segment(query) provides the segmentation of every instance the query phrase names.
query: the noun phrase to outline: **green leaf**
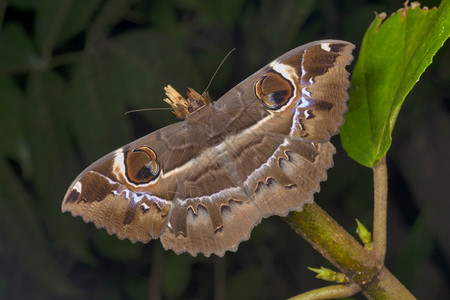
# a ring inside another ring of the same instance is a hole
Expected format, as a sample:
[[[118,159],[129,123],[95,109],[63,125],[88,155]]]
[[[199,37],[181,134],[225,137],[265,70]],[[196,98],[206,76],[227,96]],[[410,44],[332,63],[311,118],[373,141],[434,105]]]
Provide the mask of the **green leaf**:
[[[33,0],[10,0],[8,4],[10,5],[8,6],[12,6],[16,8],[25,10],[28,9],[33,9],[35,6],[37,1]]]
[[[256,8],[251,4],[247,4],[249,7],[247,12],[245,18],[240,17],[239,23],[245,35],[245,40],[246,47],[239,50],[245,53],[246,61],[247,65],[253,67],[260,67],[261,62],[272,57],[267,57],[268,52],[282,54],[288,45],[292,46],[298,45],[300,36],[303,41],[308,41],[318,37],[309,31],[304,31],[303,26],[306,21],[310,18],[314,11],[317,1],[313,0],[306,0],[304,1],[263,1]],[[279,16],[284,16],[281,18],[274,18],[274,11]],[[265,51],[255,50],[260,48],[263,44]],[[255,28],[259,28],[264,30],[255,30]],[[255,31],[258,31],[257,35]]]
[[[29,196],[25,187],[18,179],[16,175],[5,160],[0,158],[0,198],[0,240],[3,245],[13,256],[10,261],[14,262],[14,272],[5,270],[11,274],[19,274],[16,270],[21,270],[26,276],[17,278],[10,276],[6,278],[13,290],[17,280],[23,282],[24,278],[31,279],[36,286],[39,286],[41,291],[47,291],[56,298],[80,297],[81,293],[65,276],[64,271],[55,258],[53,250],[50,242],[46,237],[44,229],[38,212],[35,208],[35,201]],[[20,288],[26,288],[22,285],[19,285]]]
[[[408,286],[412,286],[416,272],[420,267],[432,254],[434,247],[434,242],[428,226],[427,219],[430,219],[430,215],[426,212],[422,212],[414,222],[413,226],[409,234],[407,242],[401,252],[401,254],[397,259],[393,268],[393,271],[402,283]],[[420,276],[427,276],[425,273]]]
[[[152,3],[152,8],[148,14],[148,18],[150,22],[155,24],[155,28],[156,27],[160,28],[169,34],[173,36],[180,36],[186,28],[181,24],[177,18],[177,11],[178,7],[175,7],[173,2],[169,1],[160,1]]]
[[[356,233],[357,233],[360,239],[368,250],[372,250],[372,243],[371,232],[367,230],[367,228],[357,219],[356,218],[357,226]]]
[[[199,76],[194,65],[184,49],[182,42],[163,34],[156,33],[150,30],[136,30],[129,33],[125,33],[110,41],[103,50],[85,56],[82,61],[74,67],[68,100],[78,143],[83,157],[90,162],[126,143],[131,141],[131,123],[129,117],[123,114],[130,109],[152,107],[169,107],[163,102],[164,94],[163,87],[169,83],[185,94],[183,90],[187,85],[197,87]],[[172,113],[168,112],[146,113],[141,115],[157,128],[174,122],[175,118]]]
[[[4,156],[17,162],[21,167],[24,177],[30,177],[31,168],[30,165],[30,159],[31,155],[25,136],[25,132],[22,121],[24,117],[23,113],[24,107],[24,95],[15,82],[7,77],[0,77],[0,103],[0,139],[2,142],[2,147],[0,147],[0,156]]]
[[[1,32],[0,39],[0,69],[6,70],[13,69],[23,69],[27,67],[29,63],[30,63],[36,59],[36,53],[32,42],[22,26],[14,22],[5,26],[4,30]]]
[[[227,299],[256,299],[261,298],[261,288],[269,275],[263,269],[262,265],[249,265],[230,276],[227,285]]]
[[[345,275],[342,273],[333,271],[333,270],[321,266],[320,268],[321,269],[317,268],[308,267],[309,270],[314,272],[317,274],[315,278],[321,279],[327,281],[339,283],[344,283],[345,281]]]
[[[206,0],[198,1],[180,0],[179,3],[179,8],[189,9],[195,12],[199,15],[206,21],[206,25],[217,24],[218,22],[221,26],[225,26],[231,29],[234,26],[241,16],[242,11],[246,1],[240,0],[232,0],[234,1],[226,0],[212,1]]]
[[[71,1],[61,0],[57,1],[53,0],[41,0],[36,2],[35,36],[36,42],[41,50],[44,46],[58,46],[67,41],[75,35],[82,31],[89,22],[92,16],[99,7],[100,1],[98,0],[81,0]]]
[[[106,230],[100,230],[96,228],[93,232],[94,237],[92,243],[98,253],[103,257],[116,261],[120,262],[129,261],[134,259],[138,259],[140,254],[142,253],[143,243],[138,243],[134,244],[127,240],[122,240],[118,239],[116,235],[111,235],[107,234]],[[79,222],[82,220],[77,218]],[[94,227],[92,224],[88,226]]]
[[[359,55],[358,61],[353,72],[348,113],[345,116],[346,122],[341,128],[341,135],[342,143],[349,156],[364,166],[371,167],[386,154],[391,144],[393,128],[402,104],[408,94],[427,67],[431,64],[433,56],[450,36],[450,6],[448,0],[443,0],[439,8],[422,9],[414,4],[410,7],[401,9],[385,20],[386,14],[377,15],[364,37]]]
[[[21,121],[23,125],[27,144],[25,150],[30,151],[30,178],[24,178],[32,184],[35,208],[42,219],[42,223],[52,240],[56,241],[55,246],[86,262],[94,261],[89,251],[86,237],[84,233],[85,227],[80,220],[76,220],[67,214],[61,214],[60,204],[67,187],[75,175],[71,173],[77,170],[76,152],[73,146],[67,124],[67,84],[56,72],[48,71],[46,72],[32,72],[26,85],[27,99],[26,105],[23,105]]]
[[[77,0],[72,2],[72,4],[63,23],[60,34],[58,36],[58,45],[66,42],[75,35],[83,31],[89,23],[93,15],[99,8],[101,1],[99,0]]]
[[[189,281],[191,270],[192,265],[196,260],[190,256],[186,254],[180,255],[176,255],[173,253],[166,253],[165,256],[165,263],[164,269],[162,286],[163,294],[167,299],[178,299],[182,295],[183,291],[187,288]]]
[[[76,141],[80,148],[82,159],[89,163],[112,151],[122,145],[131,140],[131,125],[128,118],[124,115],[125,109],[116,92],[120,89],[120,85],[113,84],[105,75],[108,72],[112,72],[106,62],[101,59],[100,56],[87,56],[82,62],[74,67],[73,77],[68,88],[68,96],[69,112],[72,125],[76,135]]]

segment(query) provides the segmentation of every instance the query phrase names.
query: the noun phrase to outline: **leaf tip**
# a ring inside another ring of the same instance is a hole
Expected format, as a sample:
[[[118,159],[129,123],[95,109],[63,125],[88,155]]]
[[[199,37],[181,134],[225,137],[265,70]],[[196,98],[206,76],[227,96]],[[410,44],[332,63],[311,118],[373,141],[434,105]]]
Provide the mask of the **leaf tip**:
[[[316,268],[308,267],[309,270],[316,273],[316,278],[321,279],[327,281],[339,283],[344,283],[347,281],[344,274],[343,273],[339,273],[324,267],[322,265],[320,269]]]
[[[409,0],[408,0],[403,3],[403,8],[398,9],[396,13],[400,13],[402,18],[405,18],[408,10],[413,10],[417,8],[421,9],[422,11],[427,12],[429,11],[429,8],[426,6],[425,5],[422,9],[421,7],[421,3],[415,1],[410,3],[410,6],[409,4]],[[434,8],[435,10],[435,7]]]

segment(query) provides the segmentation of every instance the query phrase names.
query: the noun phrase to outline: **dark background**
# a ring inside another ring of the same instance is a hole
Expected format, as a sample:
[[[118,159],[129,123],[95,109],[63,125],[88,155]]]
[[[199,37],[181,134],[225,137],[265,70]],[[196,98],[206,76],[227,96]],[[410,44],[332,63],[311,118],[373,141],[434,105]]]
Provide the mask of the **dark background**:
[[[250,240],[242,243],[236,253],[227,253],[223,259],[179,255],[164,251],[157,240],[144,245],[119,240],[77,218],[60,212],[60,205],[66,189],[79,172],[101,156],[149,132],[176,121],[170,111],[154,111],[123,115],[129,109],[165,107],[163,86],[170,84],[183,93],[188,86],[202,92],[220,62],[229,50],[237,48],[221,68],[209,89],[213,100],[277,56],[303,43],[326,38],[344,39],[360,46],[364,32],[378,12],[392,13],[402,6],[402,1],[316,1],[174,0],[170,1],[30,0],[0,0],[0,195],[0,299],[146,299],[150,296],[168,299],[276,299],[288,297],[328,284],[316,279],[306,267],[332,266],[279,217],[266,219],[254,229]],[[408,97],[399,116],[388,158],[390,191],[389,200],[387,267],[418,297],[424,299],[442,299],[450,296],[449,182],[450,106],[449,78],[450,52],[448,45],[439,51],[431,65]],[[371,228],[372,216],[372,171],[357,164],[346,156],[337,136],[332,140],[338,149],[334,166],[315,200],[351,233],[355,230],[355,217]],[[439,1],[423,1],[428,6],[439,5]]]

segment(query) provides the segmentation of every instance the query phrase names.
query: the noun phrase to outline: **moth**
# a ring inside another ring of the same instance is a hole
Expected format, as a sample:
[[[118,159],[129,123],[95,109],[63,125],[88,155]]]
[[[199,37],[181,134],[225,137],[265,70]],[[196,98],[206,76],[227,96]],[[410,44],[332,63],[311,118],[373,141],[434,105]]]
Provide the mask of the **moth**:
[[[313,203],[313,194],[319,191],[320,182],[327,179],[326,171],[333,165],[332,155],[336,152],[329,139],[337,133],[347,107],[349,75],[345,68],[353,60],[352,51],[355,45],[341,40],[320,40],[297,47],[268,64],[233,88],[212,104],[208,95],[200,95],[191,89],[186,100],[168,85],[166,92],[174,112],[184,120],[153,132],[116,150],[93,163],[79,175],[70,186],[62,202],[62,212],[68,211],[120,238],[144,242],[160,237],[164,249],[171,249],[178,254],[187,252],[194,256],[200,253],[208,257],[212,254],[223,256],[226,251],[236,251],[240,242],[249,239],[252,229],[264,218],[274,215],[284,216],[292,210],[300,211],[306,203]]]

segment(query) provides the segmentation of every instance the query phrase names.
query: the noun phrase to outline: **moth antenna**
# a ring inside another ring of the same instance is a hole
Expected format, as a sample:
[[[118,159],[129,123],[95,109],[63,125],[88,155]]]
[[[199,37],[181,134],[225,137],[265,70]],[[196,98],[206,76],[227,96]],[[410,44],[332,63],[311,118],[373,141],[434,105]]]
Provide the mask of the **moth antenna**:
[[[233,51],[237,49],[235,48],[234,48],[230,50],[222,60],[218,67],[216,69],[210,80],[203,93],[201,94],[204,95],[206,91],[207,91],[216,75],[223,64]],[[148,111],[170,110],[174,109],[172,108],[174,107],[171,108],[146,108],[140,109],[130,110],[124,113],[124,114],[128,114],[137,112]]]
[[[218,67],[216,69],[209,82],[207,86],[202,94],[202,95],[207,91],[216,75],[221,67],[225,61],[236,48],[234,48],[230,50],[222,60]]]
[[[133,113],[137,112],[146,111],[168,110],[172,110],[172,108],[142,108],[144,109],[140,109],[130,110],[124,113],[125,114]]]

